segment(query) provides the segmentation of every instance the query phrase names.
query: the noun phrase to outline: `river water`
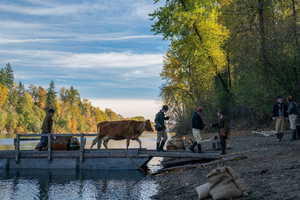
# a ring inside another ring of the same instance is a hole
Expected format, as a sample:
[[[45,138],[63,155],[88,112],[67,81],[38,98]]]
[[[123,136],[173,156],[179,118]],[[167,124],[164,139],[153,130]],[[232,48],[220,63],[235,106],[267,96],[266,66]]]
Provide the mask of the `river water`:
[[[86,170],[82,171],[70,170],[21,170],[17,171],[13,170],[7,171],[0,171],[0,200],[128,200],[146,200],[151,199],[151,196],[156,194],[158,187],[154,180],[149,177],[146,177],[142,172],[135,170],[123,171],[110,170],[112,171],[98,170]],[[149,134],[145,134],[141,137],[143,148],[153,149],[155,146],[155,135]],[[6,150],[13,149],[13,138],[2,138],[0,141],[0,150]],[[110,148],[125,148],[127,142],[123,141],[112,141],[108,144]],[[33,149],[37,142],[22,142],[21,149]],[[149,163],[149,167],[153,169],[158,167],[158,160],[154,160]],[[133,141],[130,146],[132,149],[138,147],[137,143]],[[90,145],[92,138],[87,141],[87,148]]]

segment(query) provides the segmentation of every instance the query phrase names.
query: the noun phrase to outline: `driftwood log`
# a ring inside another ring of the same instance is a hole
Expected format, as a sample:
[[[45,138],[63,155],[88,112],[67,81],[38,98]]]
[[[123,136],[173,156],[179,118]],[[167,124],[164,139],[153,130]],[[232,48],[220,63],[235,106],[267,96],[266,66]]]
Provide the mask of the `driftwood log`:
[[[209,159],[193,158],[182,158],[178,159],[174,158],[176,159],[172,158],[174,159],[164,159],[161,163],[161,165],[165,168],[166,168],[182,165],[198,163],[198,164],[201,163],[206,163],[217,159]]]
[[[213,161],[205,163],[190,164],[178,166],[170,167],[161,169],[151,174],[154,175],[159,175],[161,174],[179,170],[185,170],[195,168],[202,168],[213,167],[211,166],[217,167],[221,165],[223,166],[226,162],[232,161],[243,160],[248,158],[247,153],[266,151],[270,150],[267,148],[256,148],[258,149],[253,149],[251,150],[233,153],[225,155],[222,157]]]
[[[205,168],[215,166],[224,165],[226,161],[227,162],[231,161],[247,159],[248,157],[244,155],[238,154],[234,155],[224,156],[223,158],[209,162],[205,163],[190,164],[177,166],[164,168],[152,174],[153,175],[158,175],[174,171],[191,169],[196,168]]]

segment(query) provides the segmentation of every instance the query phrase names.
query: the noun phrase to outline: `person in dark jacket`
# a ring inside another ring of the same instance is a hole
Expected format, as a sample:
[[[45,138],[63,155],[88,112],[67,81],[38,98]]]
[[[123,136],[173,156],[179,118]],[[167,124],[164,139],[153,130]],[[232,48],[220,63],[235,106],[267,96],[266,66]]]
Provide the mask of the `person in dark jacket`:
[[[203,109],[200,105],[193,114],[192,119],[192,133],[194,138],[194,142],[193,143],[190,147],[189,149],[193,152],[195,152],[195,149],[194,149],[197,145],[198,151],[198,153],[202,152],[201,143],[202,138],[201,137],[201,130],[203,130],[205,126],[204,122],[203,122],[201,114],[203,110]]]
[[[165,121],[165,120],[169,120],[169,117],[165,116],[165,114],[168,110],[169,109],[167,105],[164,105],[160,111],[156,114],[155,121],[155,128],[157,132],[157,139],[156,150],[159,151],[163,151],[164,146],[168,138],[166,130]]]
[[[282,97],[280,96],[277,97],[277,102],[273,107],[273,120],[276,120],[275,131],[276,131],[278,140],[281,141],[284,135],[285,118],[289,117],[287,112],[288,108],[286,104],[284,102]]]
[[[287,111],[290,125],[290,128],[292,132],[292,136],[291,140],[293,141],[294,140],[300,139],[299,136],[300,135],[297,135],[296,126],[296,122],[298,115],[298,106],[296,102],[294,100],[292,96],[288,96],[287,100],[288,102],[288,107]]]
[[[54,109],[49,109],[43,122],[42,126],[41,130],[42,128],[42,134],[47,134],[52,133],[53,129],[53,118],[55,111]],[[40,143],[37,148],[41,151],[43,148],[47,147],[48,143],[48,137],[46,136],[42,136],[41,139]]]
[[[230,130],[229,120],[225,117],[223,112],[221,111],[220,110],[217,114],[218,118],[218,122],[212,125],[212,127],[218,128],[219,136],[221,147],[221,153],[222,155],[226,154],[226,141],[228,137]]]

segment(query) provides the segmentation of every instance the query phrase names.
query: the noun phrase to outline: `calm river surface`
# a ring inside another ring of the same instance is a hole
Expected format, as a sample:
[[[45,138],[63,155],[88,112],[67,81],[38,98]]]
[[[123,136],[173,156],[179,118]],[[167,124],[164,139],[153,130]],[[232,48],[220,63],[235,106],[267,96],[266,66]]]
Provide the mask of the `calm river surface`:
[[[19,171],[11,170],[9,171],[0,171],[0,200],[85,200],[147,200],[157,192],[157,184],[150,177],[146,177],[139,171],[134,170],[124,171],[118,171],[114,170],[110,171],[98,170],[94,170],[90,171],[86,170],[82,171],[70,170],[17,170]],[[141,137],[143,148],[153,149],[155,146],[155,135],[149,134],[145,134]],[[0,150],[6,150],[13,149],[13,138],[0,138]],[[125,148],[127,142],[123,141],[111,141],[109,145],[112,148]],[[21,149],[33,149],[37,142],[22,142]],[[158,163],[157,160],[153,160],[149,165],[150,168],[156,168]],[[132,149],[138,147],[137,143],[133,141],[130,146]],[[86,148],[89,147],[92,138],[88,139]]]

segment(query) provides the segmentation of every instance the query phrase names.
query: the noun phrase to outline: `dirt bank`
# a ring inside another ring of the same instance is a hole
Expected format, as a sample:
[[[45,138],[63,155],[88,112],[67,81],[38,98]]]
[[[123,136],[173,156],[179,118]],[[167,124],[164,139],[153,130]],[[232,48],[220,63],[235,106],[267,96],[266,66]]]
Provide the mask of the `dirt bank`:
[[[249,158],[245,160],[233,161],[226,163],[227,166],[230,166],[237,171],[249,186],[250,192],[248,196],[239,198],[243,200],[262,200],[266,199],[279,200],[285,200],[300,199],[300,141],[290,142],[290,135],[286,135],[283,141],[279,143],[275,137],[263,137],[251,134],[252,133],[244,133],[239,136],[236,133],[231,139],[233,149],[229,151],[229,153],[252,150],[259,150],[244,154]],[[199,185],[203,184],[207,181],[206,174],[215,167],[210,167],[203,169],[192,169],[181,171],[166,173],[154,177],[154,178],[160,186],[159,193],[153,197],[153,199],[168,200],[181,200],[186,199],[191,200],[198,199],[194,188]]]

